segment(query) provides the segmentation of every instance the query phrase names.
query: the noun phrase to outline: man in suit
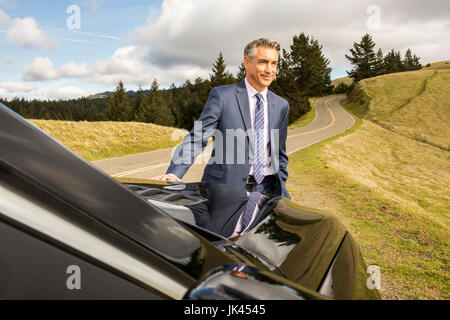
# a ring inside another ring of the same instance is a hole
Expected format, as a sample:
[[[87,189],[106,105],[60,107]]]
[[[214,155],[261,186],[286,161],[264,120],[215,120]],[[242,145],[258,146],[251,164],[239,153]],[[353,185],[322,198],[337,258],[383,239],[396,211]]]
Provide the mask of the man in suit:
[[[244,51],[244,66],[246,70],[246,76],[244,80],[237,84],[214,87],[211,91],[202,113],[191,131],[176,149],[166,174],[153,178],[158,180],[175,181],[180,181],[194,161],[197,156],[206,147],[209,137],[214,136],[213,149],[210,160],[205,168],[202,181],[215,181],[245,188],[251,192],[263,192],[282,196],[291,199],[285,185],[288,175],[287,169],[288,159],[286,151],[286,143],[289,112],[289,102],[267,89],[275,78],[277,71],[280,47],[279,43],[263,38],[248,43]],[[244,132],[245,138],[241,139]]]

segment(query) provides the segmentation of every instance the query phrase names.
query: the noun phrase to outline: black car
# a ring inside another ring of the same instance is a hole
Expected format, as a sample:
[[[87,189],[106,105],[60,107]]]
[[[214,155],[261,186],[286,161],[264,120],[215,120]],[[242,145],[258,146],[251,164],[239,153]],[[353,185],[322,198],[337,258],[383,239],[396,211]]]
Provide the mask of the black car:
[[[358,246],[340,222],[325,212],[302,207],[287,199],[268,194],[257,217],[248,230],[233,242],[227,238],[247,202],[246,192],[236,187],[214,183],[171,183],[148,180],[130,179],[115,180],[59,143],[3,105],[0,105],[0,299],[331,299],[379,299],[380,295],[377,289],[368,289],[366,267]]]

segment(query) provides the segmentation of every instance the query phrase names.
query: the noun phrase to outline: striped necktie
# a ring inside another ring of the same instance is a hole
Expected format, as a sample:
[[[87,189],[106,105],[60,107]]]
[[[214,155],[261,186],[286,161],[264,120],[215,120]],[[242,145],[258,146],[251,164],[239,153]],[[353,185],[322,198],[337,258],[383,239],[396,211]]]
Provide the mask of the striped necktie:
[[[242,217],[241,224],[240,233],[244,232],[245,230],[249,225],[253,216],[256,206],[258,203],[262,195],[260,192],[251,192],[245,208],[244,213]]]
[[[256,93],[257,102],[256,104],[254,126],[254,137],[255,153],[254,172],[254,177],[257,183],[260,184],[264,178],[264,115],[263,98],[260,93]]]

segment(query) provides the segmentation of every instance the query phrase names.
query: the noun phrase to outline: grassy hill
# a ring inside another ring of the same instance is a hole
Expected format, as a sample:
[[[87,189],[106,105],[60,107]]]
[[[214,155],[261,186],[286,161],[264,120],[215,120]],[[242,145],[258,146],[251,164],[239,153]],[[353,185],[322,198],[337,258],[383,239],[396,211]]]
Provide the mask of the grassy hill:
[[[450,60],[446,60],[448,61],[443,61],[432,63],[429,67],[425,66],[421,69],[425,70],[432,69],[430,70],[439,69],[450,69]]]
[[[347,110],[354,114],[357,124],[347,132],[290,155],[288,189],[296,202],[334,212],[345,224],[359,242],[367,263],[380,266],[382,273],[382,297],[389,299],[450,299],[449,255],[450,167],[450,155],[448,148],[450,144],[449,125],[450,109],[449,70],[441,62],[435,69],[425,68],[419,71],[391,74],[363,80],[345,102]]]
[[[351,85],[353,83],[353,79],[349,77],[341,77],[343,78],[339,78],[332,81],[331,82],[330,84],[335,88],[341,83],[343,83],[347,85]]]
[[[131,122],[89,122],[83,121],[79,122],[67,121],[45,120],[29,120],[29,121],[66,146],[86,159],[91,161],[106,158],[115,157],[161,149],[173,147],[178,144],[180,140],[172,140],[171,138],[176,129],[174,128],[151,124]],[[175,137],[182,136],[180,135],[175,134]]]
[[[411,138],[446,150],[450,150],[450,64],[439,63],[418,71],[397,73],[380,76],[361,81],[357,89],[348,97],[349,106],[359,117],[372,121],[389,130]]]

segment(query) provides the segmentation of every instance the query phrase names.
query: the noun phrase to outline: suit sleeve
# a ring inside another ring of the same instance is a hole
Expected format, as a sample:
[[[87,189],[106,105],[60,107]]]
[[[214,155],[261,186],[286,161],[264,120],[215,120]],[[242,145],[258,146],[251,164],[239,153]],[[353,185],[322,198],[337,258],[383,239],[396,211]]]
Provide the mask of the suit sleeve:
[[[286,189],[285,184],[288,178],[288,172],[287,168],[288,164],[288,157],[286,147],[287,134],[287,130],[289,118],[289,103],[287,103],[286,112],[282,122],[282,126],[280,131],[280,135],[279,162],[282,182],[283,196],[290,199],[290,197]]]
[[[199,118],[195,121],[194,126],[191,130],[190,133],[185,136],[181,144],[177,146],[171,160],[171,164],[167,170],[166,174],[175,174],[177,177],[182,178],[194,162],[197,156],[203,151],[207,144],[208,140],[214,132],[222,115],[222,106],[220,97],[217,89],[213,88],[210,93],[204,108]]]

